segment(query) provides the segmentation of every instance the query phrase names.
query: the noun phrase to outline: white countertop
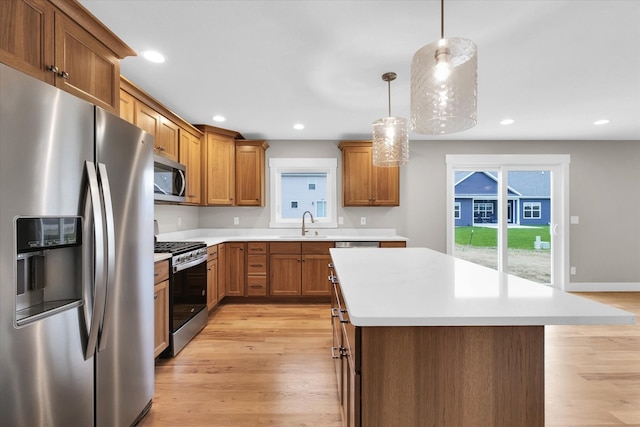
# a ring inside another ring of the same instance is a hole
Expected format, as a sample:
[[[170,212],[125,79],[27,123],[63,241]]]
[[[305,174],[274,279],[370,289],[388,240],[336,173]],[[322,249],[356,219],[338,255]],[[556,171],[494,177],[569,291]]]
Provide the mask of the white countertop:
[[[605,324],[635,324],[635,315],[631,313],[542,285],[425,248],[360,248],[356,249],[330,249],[331,254],[351,323],[357,326],[473,326],[518,325]]]
[[[309,232],[306,237],[301,236],[301,228],[291,229],[242,229],[238,228],[222,229],[197,229],[158,234],[158,241],[203,241],[209,246],[225,242],[238,241],[408,241],[406,237],[396,235],[395,229],[325,229],[308,227]]]

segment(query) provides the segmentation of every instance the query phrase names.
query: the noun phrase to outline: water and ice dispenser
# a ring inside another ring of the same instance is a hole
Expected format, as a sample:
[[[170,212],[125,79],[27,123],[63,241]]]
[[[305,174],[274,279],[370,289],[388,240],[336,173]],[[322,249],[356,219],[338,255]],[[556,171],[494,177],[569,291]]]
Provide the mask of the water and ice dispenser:
[[[15,222],[16,252],[16,325],[22,326],[67,309],[80,306],[82,302],[82,218],[75,216],[65,216],[63,217],[18,217]]]

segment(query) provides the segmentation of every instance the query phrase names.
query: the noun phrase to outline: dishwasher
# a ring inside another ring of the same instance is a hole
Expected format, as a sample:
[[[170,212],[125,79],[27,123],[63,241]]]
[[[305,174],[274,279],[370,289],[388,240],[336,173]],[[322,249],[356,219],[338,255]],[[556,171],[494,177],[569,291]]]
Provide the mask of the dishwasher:
[[[380,246],[380,243],[377,241],[335,241],[335,248],[376,248]]]

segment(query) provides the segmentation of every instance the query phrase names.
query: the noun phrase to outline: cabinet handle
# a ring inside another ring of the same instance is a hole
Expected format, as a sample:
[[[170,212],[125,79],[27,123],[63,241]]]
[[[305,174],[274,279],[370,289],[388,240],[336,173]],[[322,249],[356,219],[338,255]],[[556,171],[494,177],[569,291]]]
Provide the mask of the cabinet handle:
[[[339,308],[332,307],[331,310],[331,317],[334,318],[339,317],[338,310],[339,312]]]
[[[249,286],[254,289],[261,288],[262,288],[262,285],[256,284],[251,285]]]
[[[263,264],[251,264],[251,267],[263,267]]]
[[[331,347],[331,353],[332,359],[338,359],[342,358],[346,356],[346,349],[342,347]],[[336,353],[336,352],[338,352],[337,356]]]
[[[157,277],[161,274],[158,273],[154,273],[154,277]]]
[[[69,76],[68,72],[64,71],[58,73],[58,76],[64,79],[68,79],[69,77]]]
[[[51,66],[47,67],[47,71],[49,71],[55,74],[58,74],[59,72],[59,68],[54,65],[49,65]]]
[[[338,310],[338,316],[340,320],[340,323],[349,323],[349,320],[345,320],[345,317],[344,319],[343,314],[347,311],[343,309],[342,310]]]

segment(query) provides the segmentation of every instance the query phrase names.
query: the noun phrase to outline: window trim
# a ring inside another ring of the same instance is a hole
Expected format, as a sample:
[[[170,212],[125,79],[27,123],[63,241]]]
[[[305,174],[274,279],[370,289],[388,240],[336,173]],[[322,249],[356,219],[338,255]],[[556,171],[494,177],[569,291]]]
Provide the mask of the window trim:
[[[298,173],[305,172],[326,173],[327,179],[327,192],[326,196],[327,208],[327,218],[317,218],[312,227],[317,228],[337,228],[337,158],[269,158],[270,178],[270,219],[269,228],[296,228],[301,226],[302,222],[302,218],[281,218],[281,175],[284,173]]]

